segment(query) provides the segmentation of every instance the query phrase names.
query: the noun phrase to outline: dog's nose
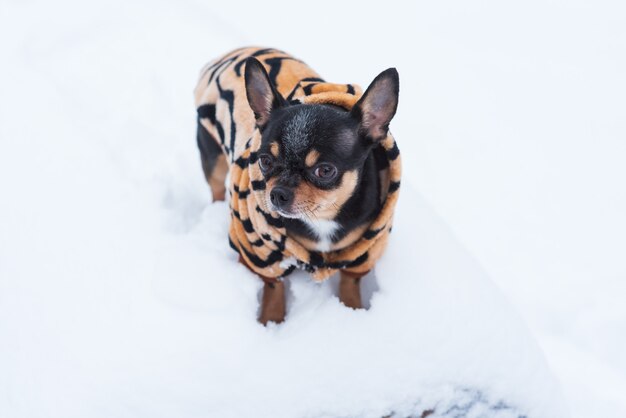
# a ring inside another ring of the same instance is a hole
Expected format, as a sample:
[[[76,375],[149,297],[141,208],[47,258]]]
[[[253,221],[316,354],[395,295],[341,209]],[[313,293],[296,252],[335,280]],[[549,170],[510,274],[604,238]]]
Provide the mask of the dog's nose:
[[[276,186],[271,190],[270,195],[270,200],[272,204],[278,208],[286,208],[292,203],[293,199],[293,192],[289,189],[285,187],[280,186]]]

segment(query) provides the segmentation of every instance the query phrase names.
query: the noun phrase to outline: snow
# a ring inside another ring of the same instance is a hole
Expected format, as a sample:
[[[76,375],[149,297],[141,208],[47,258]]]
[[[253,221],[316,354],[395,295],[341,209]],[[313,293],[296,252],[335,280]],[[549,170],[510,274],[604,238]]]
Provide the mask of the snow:
[[[404,2],[385,2],[385,7],[318,2],[317,11],[331,10],[340,23],[322,34],[313,9],[291,11],[289,3],[207,4],[200,2],[4,2],[0,3],[0,258],[0,417],[243,417],[419,416],[422,410],[436,408],[436,416],[621,417],[626,413],[626,335],[625,282],[626,191],[623,186],[625,149],[624,6],[607,2],[438,3],[407,6]],[[290,281],[287,322],[264,328],[255,322],[261,282],[240,265],[226,241],[228,213],[225,203],[211,204],[197,156],[192,91],[199,69],[209,59],[232,48],[251,44],[276,46],[300,56],[330,81],[366,84],[385,67],[397,66],[401,79],[401,102],[392,129],[402,151],[405,171],[395,226],[388,253],[364,284],[368,311],[352,311],[338,303],[336,280],[317,285],[300,275]],[[376,20],[389,23],[382,32],[369,30]],[[274,25],[259,18],[272,10]]]

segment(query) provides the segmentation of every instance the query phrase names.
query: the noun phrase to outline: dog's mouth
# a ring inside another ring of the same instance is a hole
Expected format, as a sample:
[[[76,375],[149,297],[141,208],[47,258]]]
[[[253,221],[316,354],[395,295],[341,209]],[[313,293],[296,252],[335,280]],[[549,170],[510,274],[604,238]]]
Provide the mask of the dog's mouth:
[[[292,208],[287,209],[283,208],[279,208],[277,207],[273,204],[268,202],[268,206],[271,210],[275,212],[280,216],[284,218],[293,219],[301,219],[305,216],[299,211],[295,210]]]
[[[294,213],[287,211],[286,210],[273,207],[271,208],[278,213],[281,217],[292,219],[299,219],[302,217],[300,213]]]
[[[279,208],[268,200],[267,205],[270,210],[277,213],[281,217],[289,219],[294,219],[309,220],[313,219],[317,220],[320,219],[324,219],[317,211],[326,207],[320,203],[316,204],[313,208],[303,207],[300,205],[293,205],[288,208]]]

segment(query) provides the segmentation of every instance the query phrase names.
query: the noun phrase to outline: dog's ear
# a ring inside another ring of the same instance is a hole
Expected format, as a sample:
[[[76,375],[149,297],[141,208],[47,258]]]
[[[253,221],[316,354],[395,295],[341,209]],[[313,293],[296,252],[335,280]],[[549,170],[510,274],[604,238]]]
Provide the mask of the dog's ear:
[[[399,78],[398,73],[395,68],[389,68],[378,75],[369,86],[361,98],[354,106],[351,111],[352,116],[359,121],[359,125],[360,133],[373,142],[384,139],[387,135],[389,124],[395,114],[398,105],[399,85]]]
[[[257,125],[262,129],[268,121],[272,111],[281,106],[285,105],[286,101],[278,92],[272,84],[266,71],[262,64],[255,58],[251,57],[246,59],[245,66],[245,75],[244,73],[246,92],[248,102],[254,113]]]

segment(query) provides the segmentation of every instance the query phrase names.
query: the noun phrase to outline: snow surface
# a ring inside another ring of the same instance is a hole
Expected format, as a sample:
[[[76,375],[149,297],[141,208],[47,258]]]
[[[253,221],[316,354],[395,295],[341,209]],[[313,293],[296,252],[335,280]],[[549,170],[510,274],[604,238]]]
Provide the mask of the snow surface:
[[[626,335],[625,282],[626,192],[624,186],[626,68],[624,6],[602,2],[525,2],[520,4],[447,2],[408,6],[403,2],[343,4],[319,1],[317,8],[297,9],[291,2],[211,5],[203,2],[125,1],[58,3],[2,0],[0,8],[0,417],[293,417],[415,415],[434,407],[441,416],[546,417],[587,416],[622,417],[626,414]],[[200,67],[211,58],[234,47],[253,44],[277,46],[302,57],[330,81],[366,83],[390,64],[399,67],[402,85],[400,111],[391,126],[403,153],[405,176],[390,250],[365,285],[369,311],[351,311],[337,302],[335,281],[317,285],[300,276],[290,282],[287,323],[265,329],[255,322],[261,283],[239,264],[226,242],[227,206],[210,203],[197,158],[192,90]],[[389,23],[381,33],[370,29],[377,19]],[[329,9],[334,22],[320,23]],[[347,48],[346,39],[359,40]]]

